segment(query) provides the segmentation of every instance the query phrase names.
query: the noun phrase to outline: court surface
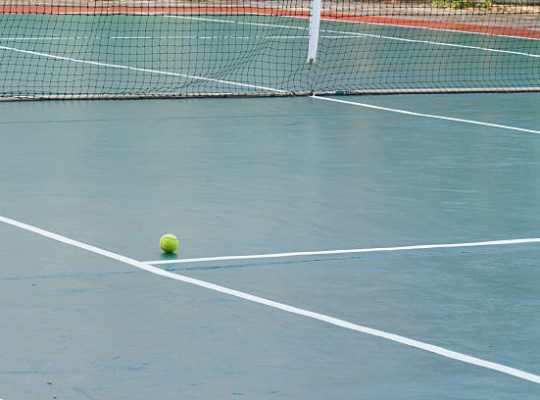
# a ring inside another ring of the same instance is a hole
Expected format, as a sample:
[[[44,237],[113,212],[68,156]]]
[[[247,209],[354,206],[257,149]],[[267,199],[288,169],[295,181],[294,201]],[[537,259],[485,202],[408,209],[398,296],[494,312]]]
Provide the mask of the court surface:
[[[0,375],[1,399],[237,399],[539,399],[540,281],[540,96],[532,94],[421,95],[318,98],[41,102],[7,103],[0,104]],[[158,248],[159,236],[170,231],[181,239],[177,255],[163,256]],[[374,109],[330,100],[346,101],[385,108]],[[423,114],[407,116],[396,109]]]

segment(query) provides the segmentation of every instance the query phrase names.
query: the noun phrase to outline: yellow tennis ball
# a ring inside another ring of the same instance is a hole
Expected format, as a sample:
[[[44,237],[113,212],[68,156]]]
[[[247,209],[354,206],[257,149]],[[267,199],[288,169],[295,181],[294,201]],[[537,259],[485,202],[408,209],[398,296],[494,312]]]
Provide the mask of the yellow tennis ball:
[[[179,242],[176,236],[172,234],[166,234],[161,237],[160,242],[160,246],[162,250],[166,253],[171,253],[177,250]]]

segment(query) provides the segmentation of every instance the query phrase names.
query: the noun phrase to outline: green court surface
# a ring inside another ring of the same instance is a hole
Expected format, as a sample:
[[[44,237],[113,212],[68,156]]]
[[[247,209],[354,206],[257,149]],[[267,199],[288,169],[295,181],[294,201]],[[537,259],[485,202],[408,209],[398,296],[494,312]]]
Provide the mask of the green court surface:
[[[120,95],[218,93],[246,93],[275,94],[308,91],[399,90],[521,88],[540,87],[540,39],[410,27],[322,20],[317,63],[312,65],[306,64],[309,36],[309,20],[305,18],[253,15],[208,14],[200,16],[178,15],[88,15],[0,14],[0,66],[2,97],[84,95]]]
[[[506,94],[372,96],[331,98],[424,114],[419,116],[313,98],[41,102],[2,103],[0,110],[0,399],[43,399],[539,399],[540,284],[540,98],[539,94]],[[160,269],[413,340],[530,374],[528,379],[336,325],[138,269],[120,256],[151,264]],[[116,259],[42,236],[37,228],[116,254]],[[309,251],[317,254],[172,263],[184,259],[269,254]],[[158,238],[170,232],[180,237],[180,248],[175,255],[161,255]],[[527,241],[462,247],[457,244],[514,239]],[[392,250],[388,247],[451,244],[447,247]],[[375,249],[379,251],[321,254],[324,250]],[[6,218],[33,226],[30,230],[6,223]],[[470,122],[429,118],[425,114],[462,119]],[[478,120],[498,127],[469,123]]]

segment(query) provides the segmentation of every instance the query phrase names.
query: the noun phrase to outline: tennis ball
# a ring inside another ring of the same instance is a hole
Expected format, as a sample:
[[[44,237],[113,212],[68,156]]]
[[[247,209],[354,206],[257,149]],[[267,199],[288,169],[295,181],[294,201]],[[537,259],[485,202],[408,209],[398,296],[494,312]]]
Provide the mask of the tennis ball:
[[[162,250],[166,253],[171,253],[178,249],[178,240],[176,236],[172,234],[166,234],[161,237],[160,242],[160,246]]]

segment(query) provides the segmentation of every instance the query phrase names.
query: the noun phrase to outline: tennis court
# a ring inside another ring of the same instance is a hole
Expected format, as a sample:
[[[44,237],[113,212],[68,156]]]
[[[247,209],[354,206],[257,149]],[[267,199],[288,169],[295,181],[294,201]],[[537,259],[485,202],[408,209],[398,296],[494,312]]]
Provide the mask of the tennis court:
[[[37,399],[435,399],[539,399],[540,294],[540,112],[538,39],[518,35],[538,28],[513,24],[511,30],[471,28],[471,20],[417,28],[410,18],[383,24],[378,20],[322,19],[316,62],[308,65],[310,20],[299,11],[293,16],[252,10],[241,18],[213,7],[211,16],[153,8],[140,13],[85,14],[74,8],[23,12],[19,3],[13,12],[0,13],[3,30],[0,41],[4,99],[103,98],[99,100],[4,101],[0,110],[0,400]],[[158,239],[165,233],[177,234],[181,247],[173,254],[162,254]],[[218,98],[107,100],[123,97],[243,96],[249,94],[260,98]],[[432,94],[336,95],[345,92],[389,91]],[[509,91],[514,93],[431,93],[437,91]],[[448,43],[469,47],[434,46],[417,41]],[[398,37],[408,41],[385,40],[381,36]]]

